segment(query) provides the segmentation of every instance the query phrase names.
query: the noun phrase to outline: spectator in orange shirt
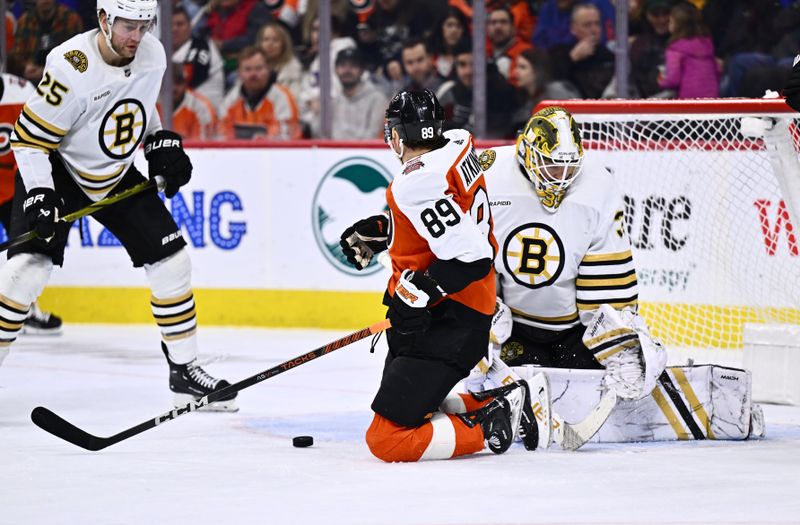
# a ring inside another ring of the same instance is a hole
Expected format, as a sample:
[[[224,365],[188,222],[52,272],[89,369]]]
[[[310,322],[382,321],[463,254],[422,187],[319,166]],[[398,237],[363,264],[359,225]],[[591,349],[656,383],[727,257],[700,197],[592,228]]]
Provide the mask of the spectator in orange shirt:
[[[216,118],[215,111],[210,101],[202,95],[190,89],[186,78],[183,73],[183,69],[180,64],[173,64],[173,130],[187,140],[207,140],[215,138],[216,130]]]
[[[301,135],[297,106],[294,98],[286,87],[275,82],[276,74],[270,70],[266,56],[261,49],[251,46],[244,49],[239,56],[238,75],[241,82],[241,88],[228,94],[222,108],[221,134],[228,139],[245,139],[260,138],[283,139],[299,139]]]
[[[513,13],[506,7],[498,7],[489,12],[487,19],[487,33],[490,44],[489,55],[494,61],[498,70],[512,85],[517,86],[513,73],[519,55],[525,50],[531,48],[530,44],[518,38],[515,32]]]

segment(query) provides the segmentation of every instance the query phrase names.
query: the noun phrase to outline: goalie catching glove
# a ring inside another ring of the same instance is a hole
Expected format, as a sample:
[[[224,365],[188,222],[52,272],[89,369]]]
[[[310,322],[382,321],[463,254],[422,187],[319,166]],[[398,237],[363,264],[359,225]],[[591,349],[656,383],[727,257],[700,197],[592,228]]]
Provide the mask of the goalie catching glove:
[[[621,399],[641,399],[652,391],[666,364],[666,353],[662,345],[650,335],[646,325],[641,317],[630,309],[618,310],[605,304],[599,307],[584,334],[583,341],[587,348],[593,352],[598,362],[606,367],[606,373],[603,380],[605,387],[614,390]]]
[[[144,148],[144,154],[148,164],[149,175],[151,179],[157,176],[163,177],[165,184],[164,193],[167,198],[171,198],[176,195],[180,187],[188,183],[191,177],[193,167],[189,158],[183,149],[181,136],[171,131],[165,130],[160,130],[145,139]]]
[[[366,268],[370,263],[374,255],[387,249],[389,222],[387,215],[380,214],[361,220],[345,230],[340,237],[340,246],[349,263],[359,270]]]
[[[391,322],[392,329],[403,335],[418,333],[426,331],[430,324],[430,314],[426,306],[434,303],[447,294],[429,277],[425,273],[406,269],[402,273],[400,278],[396,285],[389,307],[388,316]]]
[[[56,222],[58,219],[58,199],[54,190],[46,187],[32,188],[27,194],[23,206],[23,211],[29,227],[36,235],[36,243],[42,246],[46,246],[54,239],[56,232]]]

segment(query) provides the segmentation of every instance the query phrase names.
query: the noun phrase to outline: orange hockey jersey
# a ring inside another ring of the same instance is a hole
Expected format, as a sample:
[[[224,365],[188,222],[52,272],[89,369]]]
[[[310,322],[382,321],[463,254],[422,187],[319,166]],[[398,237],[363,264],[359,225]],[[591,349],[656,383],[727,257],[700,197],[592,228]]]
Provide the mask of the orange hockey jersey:
[[[249,139],[256,138],[287,139],[297,139],[301,138],[298,109],[293,96],[285,86],[275,83],[259,103],[253,108],[249,107],[239,91],[232,91],[225,99],[221,114],[220,133],[224,139]]]
[[[493,234],[493,225],[483,173],[473,146],[471,134],[464,130],[451,130],[444,134],[450,140],[445,146],[409,160],[387,189],[387,200],[390,210],[390,228],[389,251],[394,271],[387,286],[392,296],[403,269],[425,270],[436,260],[457,260],[468,263],[487,258],[493,259],[498,247]],[[493,269],[483,278],[471,283],[464,289],[447,297],[484,314],[492,315],[495,307],[495,273]]]
[[[182,101],[174,110],[173,117],[173,129],[182,136],[184,140],[209,140],[215,138],[217,121],[216,113],[210,101],[202,95],[188,88]]]
[[[14,177],[17,170],[17,165],[10,144],[10,137],[23,106],[34,91],[34,87],[24,79],[8,74],[1,74],[0,79],[0,203],[5,203],[13,197],[14,189]]]

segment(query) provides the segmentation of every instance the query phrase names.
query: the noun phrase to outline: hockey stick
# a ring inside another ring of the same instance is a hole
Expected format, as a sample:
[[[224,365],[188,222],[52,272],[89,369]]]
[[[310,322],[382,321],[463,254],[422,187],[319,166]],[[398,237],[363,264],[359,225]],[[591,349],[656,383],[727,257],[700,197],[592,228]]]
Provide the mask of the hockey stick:
[[[109,437],[98,437],[86,432],[44,407],[35,407],[31,413],[31,420],[40,428],[60,438],[86,450],[97,451],[134,436],[187,413],[195,411],[204,406],[310,361],[372,335],[386,330],[389,326],[389,320],[385,319],[368,327],[331,342],[314,350],[249,377],[243,380],[211,393],[196,401],[191,402]]]
[[[163,179],[160,175],[145,182],[140,183],[119,193],[107,197],[58,219],[59,222],[72,222],[80,218],[90,215],[103,208],[153,188],[161,189],[163,186]],[[37,234],[33,231],[28,231],[0,244],[0,252],[4,251],[13,247],[37,238]]]

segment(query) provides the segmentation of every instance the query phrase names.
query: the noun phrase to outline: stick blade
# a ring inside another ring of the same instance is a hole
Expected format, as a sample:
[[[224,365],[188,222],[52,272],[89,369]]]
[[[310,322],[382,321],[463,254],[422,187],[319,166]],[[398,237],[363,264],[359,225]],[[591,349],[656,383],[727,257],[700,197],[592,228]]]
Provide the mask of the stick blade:
[[[92,451],[98,451],[108,446],[105,439],[94,436],[82,430],[59,416],[47,408],[39,406],[33,409],[31,413],[31,421],[40,428],[57,437],[84,449]]]
[[[573,425],[565,424],[562,446],[563,449],[574,451],[581,447],[593,437],[597,433],[608,418],[616,405],[617,401],[617,396],[613,389],[604,394],[604,395],[599,403],[584,420]]]

